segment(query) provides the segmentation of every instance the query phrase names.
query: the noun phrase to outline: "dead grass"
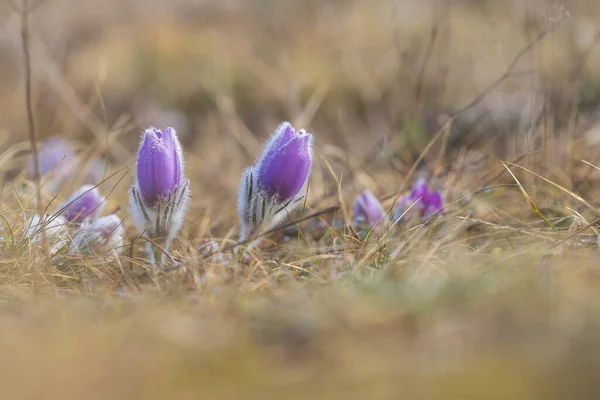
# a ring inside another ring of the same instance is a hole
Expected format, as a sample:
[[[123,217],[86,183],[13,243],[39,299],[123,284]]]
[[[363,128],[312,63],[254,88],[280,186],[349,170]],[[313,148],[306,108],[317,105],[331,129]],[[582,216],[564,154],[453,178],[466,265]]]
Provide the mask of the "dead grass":
[[[459,2],[303,0],[206,2],[84,2],[47,0],[31,17],[34,112],[40,137],[59,135],[72,139],[82,160],[105,156],[109,164],[101,190],[108,199],[107,210],[123,218],[128,240],[119,259],[57,255],[47,268],[31,261],[42,249],[23,234],[24,215],[36,211],[36,189],[22,169],[28,152],[17,17],[6,3],[0,3],[0,346],[2,398],[87,399],[159,399],[218,398],[305,399],[490,398],[531,399],[595,398],[600,360],[596,344],[600,329],[597,211],[594,200],[600,193],[597,152],[600,93],[599,7],[593,2]],[[307,128],[316,137],[315,161],[306,208],[297,216],[318,215],[270,234],[246,257],[229,251],[237,239],[236,193],[243,168],[259,155],[262,142],[282,118]],[[185,224],[172,250],[182,267],[166,272],[153,271],[147,264],[126,207],[139,130],[149,125],[174,125],[183,138],[193,198]],[[366,187],[378,195],[387,211],[419,176],[425,176],[447,199],[445,212],[433,221],[356,232],[351,226],[352,198]],[[452,117],[507,70],[515,56],[542,31],[563,18],[564,22],[523,56],[509,78],[454,121]],[[44,190],[43,206],[52,212],[82,182],[82,176],[74,176],[56,198]],[[225,251],[212,254],[203,246],[213,240]]]

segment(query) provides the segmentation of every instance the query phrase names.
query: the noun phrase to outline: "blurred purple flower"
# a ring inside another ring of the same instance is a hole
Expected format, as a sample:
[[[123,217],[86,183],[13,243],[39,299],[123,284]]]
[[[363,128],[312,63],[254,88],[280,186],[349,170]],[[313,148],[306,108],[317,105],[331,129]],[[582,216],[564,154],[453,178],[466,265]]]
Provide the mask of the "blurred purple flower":
[[[442,211],[444,207],[442,195],[440,191],[432,192],[427,184],[424,180],[420,179],[414,185],[410,195],[402,197],[399,202],[394,208],[393,217],[395,222],[399,219],[406,220],[412,219],[416,214],[422,219],[426,219],[431,217],[437,213]]]
[[[409,200],[412,200],[413,202],[426,199],[429,193],[429,184],[428,186],[424,179],[419,179],[415,184],[409,196]]]
[[[312,146],[313,136],[302,129],[296,131],[288,121],[280,124],[265,147],[262,156],[256,165],[245,170],[243,176],[240,189],[238,203],[238,210],[242,223],[241,236],[244,240],[260,229],[275,224],[290,213],[304,196],[303,192],[310,174],[312,161]]]
[[[69,253],[84,253],[107,254],[114,250],[118,253],[122,250],[124,242],[124,229],[122,225],[121,220],[115,213],[107,216],[102,217],[91,223],[86,222],[75,235],[69,249]]]
[[[44,190],[49,193],[56,194],[61,191],[66,182],[72,177],[75,168],[76,160],[76,156],[73,148],[70,142],[59,137],[51,137],[44,142],[38,149],[38,157],[40,176],[44,178]],[[26,169],[26,174],[29,179],[35,178],[35,164],[33,154],[31,154],[27,162]]]
[[[373,225],[384,220],[385,213],[381,204],[373,193],[367,189],[361,194],[357,196],[354,201],[354,215],[356,223],[366,223],[370,225]]]
[[[189,180],[184,178],[183,169],[183,153],[174,128],[166,128],[164,132],[152,127],[144,130],[137,158],[137,177],[131,189],[130,196],[131,208],[135,223],[140,233],[148,237],[167,250],[172,240],[181,227],[189,198]],[[155,261],[156,256],[163,260],[164,253],[160,251],[152,251],[152,247],[149,242],[148,246],[151,262]]]
[[[425,202],[425,207],[423,211],[423,218],[429,218],[437,213],[442,211],[444,207],[443,202],[442,193],[439,191],[435,191],[437,192],[429,193]]]
[[[62,190],[69,180],[79,180],[81,177],[83,183],[96,185],[101,182],[105,172],[106,163],[105,160],[95,158],[89,161],[78,158],[73,147],[70,142],[59,137],[51,137],[42,144],[39,149],[38,156],[40,171],[41,176],[49,176],[44,187],[47,192],[56,194]],[[35,166],[32,154],[27,161],[26,171],[27,175],[30,179],[34,177],[35,173]]]
[[[38,156],[40,175],[43,176],[53,171],[57,168],[61,170],[68,167],[68,165],[75,157],[75,152],[70,142],[59,137],[52,137],[48,139],[39,147]],[[32,153],[28,161],[27,171],[29,176],[35,176],[35,164]]]
[[[59,208],[60,215],[70,222],[77,224],[83,222],[86,218],[91,222],[95,221],[102,212],[105,205],[105,198],[101,196],[99,190],[92,185],[84,185],[72,194]]]

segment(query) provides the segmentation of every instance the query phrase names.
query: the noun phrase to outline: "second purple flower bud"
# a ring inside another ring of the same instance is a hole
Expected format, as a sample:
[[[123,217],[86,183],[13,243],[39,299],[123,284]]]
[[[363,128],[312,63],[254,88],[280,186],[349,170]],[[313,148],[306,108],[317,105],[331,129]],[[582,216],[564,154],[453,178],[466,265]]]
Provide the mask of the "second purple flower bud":
[[[256,165],[246,169],[243,175],[238,200],[238,211],[242,224],[241,239],[245,240],[262,229],[272,226],[284,218],[298,205],[305,195],[304,191],[310,174],[312,162],[312,145],[313,137],[303,129],[297,130],[288,122],[284,122],[277,128],[269,141],[265,146],[262,156]]]

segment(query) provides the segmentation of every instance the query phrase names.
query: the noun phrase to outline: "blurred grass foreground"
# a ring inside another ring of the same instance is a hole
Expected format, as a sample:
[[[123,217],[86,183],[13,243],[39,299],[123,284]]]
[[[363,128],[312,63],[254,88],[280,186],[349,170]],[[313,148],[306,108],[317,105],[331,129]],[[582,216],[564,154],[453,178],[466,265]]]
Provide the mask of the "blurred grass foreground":
[[[593,0],[402,0],[47,0],[28,4],[33,124],[40,144],[59,136],[73,145],[76,166],[56,185],[43,176],[40,196],[30,171],[31,147],[26,100],[27,69],[23,63],[21,3],[17,0],[0,0],[0,355],[0,399],[597,399],[600,392],[600,269],[598,249],[600,181],[600,2]],[[260,156],[262,143],[283,119],[314,134],[315,143],[312,174],[306,204],[292,218],[310,217],[277,230],[243,254],[231,250],[240,233],[235,201],[243,169]],[[181,264],[168,272],[149,265],[129,214],[128,189],[133,179],[139,133],[149,126],[176,128],[182,141],[193,198],[172,251]],[[47,254],[45,243],[28,238],[26,218],[41,208],[50,213],[81,185],[92,181],[107,198],[106,210],[122,219],[126,239],[119,256]],[[446,208],[434,218],[362,230],[353,222],[352,201],[365,188],[377,195],[387,213],[419,178],[442,192]]]

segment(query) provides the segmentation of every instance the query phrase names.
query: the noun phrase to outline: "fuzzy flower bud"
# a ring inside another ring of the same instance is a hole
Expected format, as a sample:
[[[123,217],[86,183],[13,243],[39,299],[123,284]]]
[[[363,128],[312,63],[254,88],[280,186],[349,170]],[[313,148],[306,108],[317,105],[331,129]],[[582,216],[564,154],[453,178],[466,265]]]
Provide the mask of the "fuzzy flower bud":
[[[46,235],[50,246],[50,250],[53,255],[65,247],[68,243],[68,221],[61,216],[53,215],[46,215],[42,218],[40,215],[34,214],[26,219],[24,230],[25,235],[31,243],[37,244],[42,243],[42,239],[44,234]]]
[[[150,128],[144,132],[142,143],[139,150],[137,161],[137,183],[143,200],[146,205],[150,207],[154,206],[162,199],[169,198],[176,190],[182,179],[183,161],[181,150],[175,131],[171,128],[165,129],[164,133],[159,130],[154,128]]]
[[[312,150],[311,146],[312,136],[302,129],[296,132],[290,123],[284,123],[278,129],[272,140],[268,143],[259,163],[258,172],[258,181],[260,189],[268,195],[277,197],[280,201],[284,202],[295,197],[305,185],[311,168]]]
[[[262,156],[256,165],[245,170],[242,179],[238,202],[238,211],[242,224],[241,238],[246,239],[261,229],[274,225],[290,213],[300,202],[305,196],[304,192],[311,169],[312,157],[312,135],[303,129],[296,131],[289,122],[283,122],[274,132],[271,138],[264,148]]]
[[[124,229],[120,219],[115,213],[98,219],[92,223],[86,221],[73,238],[69,250],[70,254],[81,254],[85,253],[94,254],[108,254],[114,250],[118,253],[122,250],[124,242]]]
[[[59,211],[60,215],[70,222],[76,224],[82,223],[87,218],[91,222],[95,221],[102,212],[105,205],[105,198],[101,196],[98,188],[91,185],[84,185],[72,194],[60,207]]]
[[[361,194],[357,196],[354,201],[354,211],[355,221],[358,223],[366,223],[369,225],[373,225],[384,220],[385,213],[381,204],[372,192],[367,189]]]
[[[140,146],[137,157],[137,176],[130,192],[131,209],[137,228],[141,234],[151,239],[166,249],[181,227],[189,198],[189,180],[185,179],[183,171],[183,153],[174,128],[166,128],[164,132],[154,128],[148,128],[143,132]],[[150,261],[154,262],[154,254],[149,243]],[[163,253],[157,251],[162,262]]]

